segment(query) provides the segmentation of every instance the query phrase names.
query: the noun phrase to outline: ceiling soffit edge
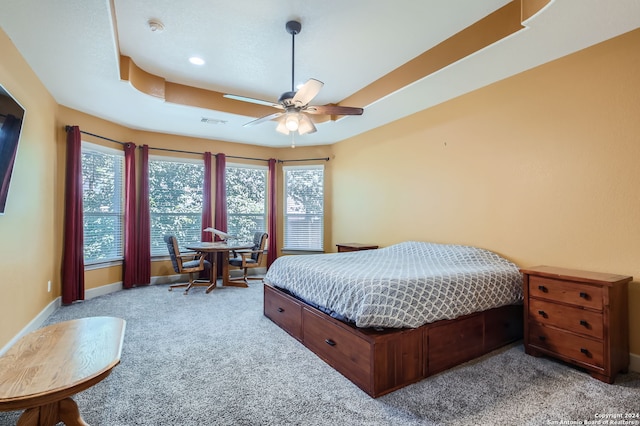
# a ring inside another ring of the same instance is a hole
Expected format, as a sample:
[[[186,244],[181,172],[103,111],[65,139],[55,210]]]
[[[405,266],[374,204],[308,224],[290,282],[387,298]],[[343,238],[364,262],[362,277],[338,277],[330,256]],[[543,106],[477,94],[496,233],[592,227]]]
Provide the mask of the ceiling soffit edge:
[[[524,28],[522,22],[537,13],[553,0],[514,0],[447,39],[338,103],[336,105],[347,106],[360,105],[367,106],[480,50]],[[258,118],[273,112],[272,107],[225,98],[223,93],[176,83],[168,82],[162,77],[147,72],[137,66],[132,58],[119,54],[120,79],[129,82],[134,88],[142,93],[171,103]],[[337,120],[340,116],[325,116],[315,115],[314,122]]]

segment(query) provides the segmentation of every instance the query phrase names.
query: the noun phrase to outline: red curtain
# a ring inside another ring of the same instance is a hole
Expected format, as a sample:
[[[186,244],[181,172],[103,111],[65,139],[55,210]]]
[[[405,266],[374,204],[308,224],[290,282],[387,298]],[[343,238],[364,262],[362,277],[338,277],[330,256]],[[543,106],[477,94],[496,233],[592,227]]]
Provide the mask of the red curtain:
[[[136,195],[135,144],[131,143],[125,143],[123,147],[124,151],[124,251],[123,274],[123,288],[132,288],[136,282],[136,243],[135,239],[136,231]]]
[[[81,145],[81,138],[79,126],[68,126],[67,131],[67,146],[65,192],[64,240],[62,266],[62,304],[70,304],[77,300],[84,300],[84,270],[83,247],[83,213],[82,190]]]
[[[214,228],[227,233],[227,214],[226,191],[226,158],[225,154],[219,154],[216,155],[216,177],[215,210],[215,224]],[[219,237],[215,237],[219,240]]]
[[[226,190],[226,155],[220,153],[216,155],[216,181],[215,204],[215,211],[214,228],[227,233],[227,213]],[[221,262],[215,262],[217,266],[216,268],[218,276],[222,276],[222,266]],[[217,236],[215,236],[214,241],[221,239]]]
[[[204,152],[204,170],[203,195],[202,225],[201,241],[206,242],[211,242],[213,234],[210,232],[205,232],[204,229],[213,226],[212,221],[212,212],[211,185],[211,177],[212,171],[211,156],[211,152]]]
[[[147,144],[140,146],[141,154],[140,166],[141,164],[140,177],[138,219],[138,223],[136,239],[137,248],[136,271],[137,269],[136,280],[136,284],[149,284],[151,279],[150,228],[149,180],[149,148]]]
[[[277,249],[277,231],[276,198],[276,159],[269,159],[268,166],[268,228],[267,232],[269,236],[268,238],[267,257],[267,269],[278,256]]]
[[[17,151],[22,120],[8,113],[0,131],[0,213],[4,212],[14,163]]]

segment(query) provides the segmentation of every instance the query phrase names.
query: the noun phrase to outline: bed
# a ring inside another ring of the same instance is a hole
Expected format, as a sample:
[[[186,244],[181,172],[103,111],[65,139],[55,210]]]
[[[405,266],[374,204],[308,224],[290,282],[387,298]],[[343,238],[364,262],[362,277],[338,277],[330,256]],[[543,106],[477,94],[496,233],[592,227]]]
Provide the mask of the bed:
[[[377,397],[479,356],[522,337],[522,276],[515,264],[488,250],[467,246],[408,241],[381,249],[327,254],[280,257],[272,264],[264,278],[264,314],[278,325],[371,396]]]

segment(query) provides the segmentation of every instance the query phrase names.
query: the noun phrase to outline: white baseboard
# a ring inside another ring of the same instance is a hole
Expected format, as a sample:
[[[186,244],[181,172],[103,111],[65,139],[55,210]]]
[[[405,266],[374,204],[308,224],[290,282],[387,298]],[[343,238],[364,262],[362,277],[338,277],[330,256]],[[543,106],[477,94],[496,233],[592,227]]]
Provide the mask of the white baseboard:
[[[122,287],[122,282],[117,282],[111,284],[105,285],[95,288],[85,290],[85,300],[104,295],[121,290],[122,290],[123,286]]]
[[[58,297],[51,302],[14,337],[3,347],[0,350],[0,357],[14,344],[25,335],[41,327],[49,317],[52,314],[61,306],[61,297]],[[89,299],[117,291],[122,290],[122,282],[118,282],[96,288],[85,290],[85,300]]]
[[[0,350],[0,357],[14,344],[21,338],[27,334],[41,327],[51,314],[55,312],[61,305],[61,297],[58,297],[51,302],[32,320],[12,339],[3,347]]]

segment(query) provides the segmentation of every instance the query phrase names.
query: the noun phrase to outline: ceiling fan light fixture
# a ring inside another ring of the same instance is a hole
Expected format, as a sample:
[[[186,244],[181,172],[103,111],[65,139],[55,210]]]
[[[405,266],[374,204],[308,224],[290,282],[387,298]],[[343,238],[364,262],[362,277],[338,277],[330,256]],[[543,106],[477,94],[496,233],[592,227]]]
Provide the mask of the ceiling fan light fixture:
[[[301,113],[300,116],[300,120],[298,129],[298,133],[299,135],[303,135],[316,132],[317,130],[312,121],[306,114]]]
[[[280,133],[285,135],[289,135],[290,133],[289,129],[286,126],[285,121],[284,119],[280,119],[279,121],[278,119],[278,124],[276,128],[276,131]]]
[[[287,115],[285,119],[285,124],[286,128],[290,131],[297,131],[300,123],[300,119],[299,114],[298,112],[295,112],[291,113],[287,113]]]
[[[223,97],[278,108],[280,112],[269,114],[248,122],[243,126],[250,126],[268,121],[277,121],[276,131],[282,134],[295,136],[296,131],[299,136],[317,132],[317,130],[312,120],[308,114],[333,115],[359,115],[363,114],[363,109],[351,107],[332,105],[315,106],[310,104],[325,84],[321,81],[311,78],[301,85],[295,87],[295,35],[301,31],[301,24],[297,21],[289,21],[286,25],[286,30],[292,36],[291,63],[291,90],[282,94],[276,103],[225,93]]]

